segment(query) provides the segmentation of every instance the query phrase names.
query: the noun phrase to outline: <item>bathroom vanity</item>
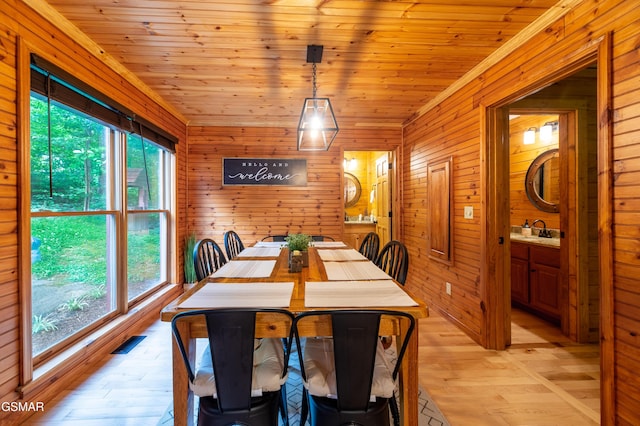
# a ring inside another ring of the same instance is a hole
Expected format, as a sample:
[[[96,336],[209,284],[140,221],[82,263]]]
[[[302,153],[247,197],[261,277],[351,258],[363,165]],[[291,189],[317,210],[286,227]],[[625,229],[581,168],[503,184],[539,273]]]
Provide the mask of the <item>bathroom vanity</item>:
[[[376,232],[376,223],[369,221],[345,221],[344,233],[343,235],[345,243],[353,248],[357,250],[359,249],[361,244],[365,237],[369,232]]]
[[[511,242],[511,290],[512,304],[519,307],[532,312],[546,319],[559,324],[561,317],[560,301],[562,288],[561,283],[560,256],[559,239],[555,238],[521,237],[512,235]]]

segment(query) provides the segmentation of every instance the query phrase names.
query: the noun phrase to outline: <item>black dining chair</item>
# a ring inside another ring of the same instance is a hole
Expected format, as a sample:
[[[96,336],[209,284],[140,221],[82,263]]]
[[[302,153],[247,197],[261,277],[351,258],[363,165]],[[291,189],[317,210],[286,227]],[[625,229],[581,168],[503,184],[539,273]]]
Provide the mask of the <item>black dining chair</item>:
[[[245,248],[238,234],[234,231],[231,230],[224,233],[224,242],[225,250],[227,254],[227,258],[230,260],[234,258]]]
[[[380,242],[378,234],[374,232],[369,232],[365,237],[360,245],[359,252],[370,260],[370,261],[375,262],[377,258],[379,250],[379,244]]]
[[[268,241],[279,242],[283,242],[287,241],[285,239],[287,235],[269,235],[265,237],[260,241]]]
[[[399,411],[395,396],[396,379],[410,338],[415,326],[415,320],[409,313],[387,310],[333,310],[329,311],[310,311],[299,314],[294,321],[293,328],[300,364],[301,375],[304,382],[300,424],[305,424],[308,415],[311,426],[359,425],[376,426],[388,426],[390,411],[396,425],[400,424]],[[395,326],[399,330],[405,330],[404,334],[396,339],[397,356],[395,366],[390,367],[379,337],[381,319],[397,322],[404,321],[405,327]],[[329,317],[331,322],[332,338],[307,338],[302,343],[299,332],[307,321],[318,322],[318,317]]]
[[[222,250],[214,240],[206,238],[198,241],[194,247],[193,256],[195,270],[197,280],[199,281],[210,275],[228,262]]]
[[[401,284],[404,285],[406,280],[408,270],[409,260],[408,252],[405,246],[401,241],[393,240],[386,244],[381,250],[375,262],[376,265],[394,279]]]
[[[315,235],[311,237],[312,239],[312,241],[322,242],[323,241],[335,241],[335,239],[333,237],[321,235]]]
[[[180,312],[172,320],[172,332],[186,368],[191,388],[199,400],[197,424],[218,426],[229,425],[270,426],[278,424],[278,412],[282,417],[283,424],[289,425],[285,384],[292,339],[291,328],[294,317],[289,311],[280,309],[211,309]],[[206,326],[208,345],[197,368],[191,360],[185,349],[185,343],[180,333],[181,322],[191,323],[199,317]],[[274,322],[285,324],[287,338],[255,338],[256,319],[257,315],[268,315]]]

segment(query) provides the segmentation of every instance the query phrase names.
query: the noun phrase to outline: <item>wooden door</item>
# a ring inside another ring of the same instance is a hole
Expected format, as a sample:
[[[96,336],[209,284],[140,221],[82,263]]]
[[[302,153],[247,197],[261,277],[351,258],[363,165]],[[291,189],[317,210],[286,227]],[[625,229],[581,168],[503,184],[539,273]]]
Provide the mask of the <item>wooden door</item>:
[[[376,231],[380,239],[380,247],[382,247],[391,240],[391,195],[390,191],[391,185],[391,174],[389,173],[390,153],[385,153],[376,160],[376,187],[378,200],[376,213],[377,221]]]

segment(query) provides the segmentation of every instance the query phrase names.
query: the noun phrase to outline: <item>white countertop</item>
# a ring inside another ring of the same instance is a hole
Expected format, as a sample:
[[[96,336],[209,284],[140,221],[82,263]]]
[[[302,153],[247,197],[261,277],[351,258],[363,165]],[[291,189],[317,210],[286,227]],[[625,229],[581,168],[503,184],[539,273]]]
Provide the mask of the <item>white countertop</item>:
[[[537,245],[555,247],[560,247],[560,238],[542,238],[537,236],[524,236],[518,233],[511,233],[510,236],[511,241],[516,241],[524,243],[532,244]]]

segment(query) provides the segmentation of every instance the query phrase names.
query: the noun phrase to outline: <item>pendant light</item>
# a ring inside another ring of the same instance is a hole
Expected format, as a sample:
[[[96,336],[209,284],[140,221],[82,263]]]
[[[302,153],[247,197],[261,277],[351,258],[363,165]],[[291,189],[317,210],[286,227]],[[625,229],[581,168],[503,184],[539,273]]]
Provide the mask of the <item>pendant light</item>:
[[[320,98],[316,97],[316,72],[317,68],[316,64],[321,62],[322,58],[323,46],[319,45],[307,45],[307,63],[312,63],[312,70],[313,96],[310,98],[305,98],[298,126],[297,147],[298,151],[327,151],[331,145],[339,130],[329,98]]]

